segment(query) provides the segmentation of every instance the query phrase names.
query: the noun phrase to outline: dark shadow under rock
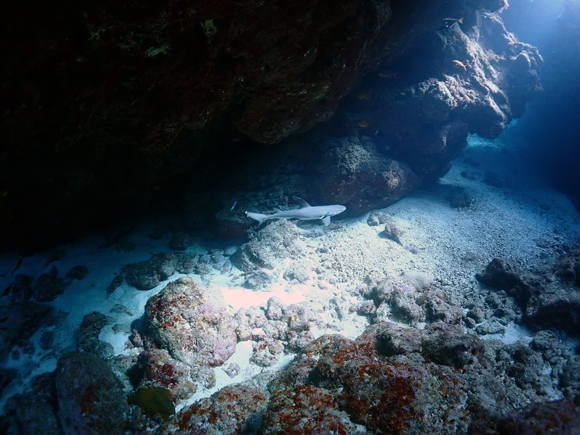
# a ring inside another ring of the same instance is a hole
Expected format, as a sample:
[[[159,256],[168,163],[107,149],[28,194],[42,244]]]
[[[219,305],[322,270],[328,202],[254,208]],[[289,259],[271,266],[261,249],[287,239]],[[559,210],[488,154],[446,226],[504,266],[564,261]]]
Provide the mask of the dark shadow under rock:
[[[459,187],[455,187],[455,188],[451,190],[448,196],[449,205],[453,208],[467,208],[471,206],[473,202],[472,196],[463,188]]]
[[[54,300],[59,295],[63,293],[69,285],[69,281],[59,278],[57,269],[53,265],[49,273],[43,273],[35,282],[32,286],[33,295],[36,300],[40,302],[48,302]]]

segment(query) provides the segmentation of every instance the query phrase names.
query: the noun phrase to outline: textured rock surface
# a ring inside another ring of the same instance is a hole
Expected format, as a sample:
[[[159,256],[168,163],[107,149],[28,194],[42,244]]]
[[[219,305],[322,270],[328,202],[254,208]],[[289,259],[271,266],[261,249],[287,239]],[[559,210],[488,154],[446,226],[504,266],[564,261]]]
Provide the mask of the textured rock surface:
[[[408,166],[386,157],[377,151],[377,146],[371,138],[363,136],[330,141],[322,148],[320,158],[316,165],[316,197],[325,203],[347,205],[346,215],[358,215],[371,209],[384,207],[395,202],[418,186],[419,179]]]
[[[553,266],[551,270],[542,273],[534,272],[521,272],[519,268],[507,261],[497,258],[493,259],[477,277],[481,282],[495,289],[504,290],[516,299],[523,311],[525,321],[531,326],[544,328],[552,327],[576,334],[580,331],[580,295],[575,286],[576,277],[574,273],[575,262],[577,258],[577,251],[572,250],[566,255],[562,256],[559,262]]]
[[[143,372],[142,385],[147,384],[147,386],[161,387],[169,390],[174,401],[183,400],[195,393],[197,389],[191,378],[191,368],[185,364],[170,357],[168,351],[163,349],[149,349],[139,355],[139,366]]]
[[[297,256],[300,252],[301,241],[298,238],[299,231],[295,224],[284,219],[279,219],[258,231],[253,239],[244,245],[232,256],[232,260],[239,269],[248,272],[252,272],[258,269],[264,269],[273,270],[284,258]]]
[[[111,344],[99,341],[99,335],[103,327],[107,325],[107,317],[101,313],[93,312],[84,317],[77,334],[77,351],[82,352],[91,353],[100,358],[107,358],[113,356],[113,348]]]
[[[325,320],[306,302],[286,306],[278,297],[273,297],[268,300],[268,305],[265,311],[260,307],[240,308],[234,317],[233,322],[239,341],[254,340],[251,362],[259,366],[268,367],[276,364],[284,352],[298,352],[315,338],[312,329],[325,327]]]
[[[96,435],[116,433],[123,434],[128,423],[129,409],[122,385],[105,362],[91,354],[75,352],[67,354],[60,359],[55,374],[56,391],[58,399],[59,419],[65,435],[75,435],[81,433]]]
[[[513,434],[519,434],[540,433],[551,434],[572,435],[580,432],[580,416],[574,403],[567,401],[554,401],[556,402],[529,405],[520,412],[513,412],[504,417],[490,423],[489,419],[484,419],[474,422],[471,427],[469,433],[473,435],[494,434],[508,433]]]
[[[58,277],[58,272],[55,266],[53,266],[48,273],[41,274],[32,286],[33,297],[40,302],[48,302],[54,300],[59,295],[63,293],[68,285],[68,282]]]
[[[580,250],[573,250],[563,255],[562,255],[558,262],[556,266],[558,274],[564,282],[573,284],[580,287]]]
[[[221,293],[202,288],[196,284],[192,279],[183,277],[168,284],[161,292],[149,299],[146,306],[145,315],[145,332],[162,348],[167,349],[172,357],[197,369],[203,367],[213,367],[221,365],[234,353],[237,337]]]
[[[406,54],[389,62],[388,66],[391,77],[370,74],[362,83],[368,94],[353,94],[345,101],[335,119],[344,122],[334,128],[344,131],[345,126],[363,119],[377,138],[378,149],[396,155],[417,174],[437,176],[446,169],[446,164],[464,147],[468,132],[495,139],[506,127],[510,120],[523,114],[525,103],[541,91],[538,72],[543,60],[534,47],[520,42],[504,28],[499,15],[477,12],[465,16],[463,24],[441,25],[413,41],[416,45]]]
[[[269,394],[261,389],[243,385],[236,385],[224,388],[210,397],[201,400],[195,404],[183,409],[173,418],[171,422],[160,429],[156,434],[165,435],[177,433],[206,434],[249,434],[255,432],[261,421]]]
[[[177,272],[182,273],[193,273],[195,265],[194,261],[196,256],[188,253],[161,253],[155,255],[149,260],[127,265],[122,268],[121,272],[129,284],[140,290],[149,290],[157,286],[162,281],[166,280],[172,275]]]
[[[311,385],[300,385],[273,395],[270,402],[260,428],[260,434],[320,434],[327,433],[350,434],[361,434],[366,433],[362,429],[358,430],[355,424],[351,422],[347,413],[337,409],[334,397],[321,389]]]
[[[0,360],[4,360],[15,345],[22,341],[28,340],[37,330],[51,310],[50,306],[29,302],[21,302],[0,307],[0,314],[1,318],[0,325]]]
[[[8,399],[5,409],[6,416],[10,418],[14,424],[12,428],[17,427],[16,431],[7,431],[11,434],[34,434],[59,435],[63,434],[60,423],[55,412],[57,405],[56,391],[55,387],[53,374],[47,373],[34,378],[31,384],[29,393],[23,394],[16,394]]]
[[[183,410],[161,429],[159,433],[246,433],[269,434],[338,433],[348,434],[371,433],[404,434],[423,434],[427,431],[439,434],[470,433],[524,433],[528,427],[557,428],[558,433],[573,433],[578,424],[578,413],[570,402],[563,401],[548,403],[545,396],[559,381],[541,375],[547,358],[555,362],[560,351],[544,332],[537,334],[533,348],[520,343],[508,345],[493,340],[482,342],[474,335],[465,335],[460,327],[440,323],[429,325],[423,330],[399,327],[389,322],[370,326],[355,342],[338,335],[325,335],[307,345],[291,364],[272,378],[267,388],[257,389],[249,384],[233,385]],[[518,405],[528,401],[536,403],[521,410]],[[484,428],[492,428],[497,432],[487,432]]]

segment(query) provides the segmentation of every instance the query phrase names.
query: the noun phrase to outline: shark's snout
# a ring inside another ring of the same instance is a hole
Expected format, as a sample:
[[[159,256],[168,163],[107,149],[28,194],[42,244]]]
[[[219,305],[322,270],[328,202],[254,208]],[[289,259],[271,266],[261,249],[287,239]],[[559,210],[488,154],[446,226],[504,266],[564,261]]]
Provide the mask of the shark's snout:
[[[345,211],[346,209],[346,207],[341,205],[335,205],[334,207],[333,205],[333,209],[331,212],[331,216],[334,216],[339,214]]]

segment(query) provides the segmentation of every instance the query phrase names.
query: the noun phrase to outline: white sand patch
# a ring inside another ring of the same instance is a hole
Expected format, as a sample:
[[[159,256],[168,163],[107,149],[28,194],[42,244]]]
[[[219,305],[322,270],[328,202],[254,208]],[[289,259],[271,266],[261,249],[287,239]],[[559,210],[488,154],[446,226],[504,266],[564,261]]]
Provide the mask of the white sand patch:
[[[506,327],[504,333],[498,334],[491,334],[480,337],[484,340],[495,339],[502,341],[507,344],[512,344],[521,341],[525,343],[529,343],[532,341],[532,337],[533,333],[528,329],[521,325],[518,325],[511,321]]]
[[[282,288],[272,292],[260,291],[254,291],[249,289],[237,288],[232,289],[225,287],[221,287],[220,289],[223,293],[227,305],[236,310],[240,308],[247,308],[254,306],[266,305],[267,301],[272,297],[279,297],[286,305],[294,304],[305,300],[304,292],[305,292],[304,286],[299,286],[300,287],[291,292],[287,292]]]

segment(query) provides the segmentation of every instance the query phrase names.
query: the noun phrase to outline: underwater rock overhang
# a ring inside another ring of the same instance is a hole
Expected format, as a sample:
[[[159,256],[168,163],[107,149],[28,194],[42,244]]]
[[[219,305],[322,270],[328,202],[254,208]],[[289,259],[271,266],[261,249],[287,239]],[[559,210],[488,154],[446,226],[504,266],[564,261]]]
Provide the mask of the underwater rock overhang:
[[[248,144],[247,139],[231,144],[241,133],[256,141],[274,143],[296,132],[302,132],[331,117],[345,97],[359,85],[364,76],[424,49],[418,41],[440,28],[443,17],[464,15],[467,28],[477,30],[477,9],[493,11],[505,6],[503,1],[406,2],[358,1],[344,0],[337,2],[276,3],[243,5],[231,2],[179,2],[161,7],[134,2],[62,9],[57,3],[43,15],[27,13],[25,4],[4,5],[3,16],[14,18],[6,28],[15,43],[5,48],[6,66],[3,72],[2,158],[0,168],[1,235],[5,248],[21,244],[39,245],[82,229],[117,212],[148,205],[154,185],[191,169],[200,162],[223,165],[213,152]],[[497,116],[500,128],[509,119],[509,104],[474,98],[490,122],[477,125],[477,111],[458,101],[465,114],[428,131],[425,137],[395,143],[395,151],[419,173],[436,173],[461,147],[466,128],[489,135],[498,134]],[[394,116],[377,123],[393,137],[407,137],[417,122],[399,124]],[[524,90],[509,100],[525,102],[537,85],[530,79],[519,87]],[[444,153],[422,145],[429,143],[448,144]],[[503,26],[496,24],[497,40],[507,42]],[[428,62],[424,66],[440,76],[442,67]],[[523,70],[530,55],[517,56]]]

